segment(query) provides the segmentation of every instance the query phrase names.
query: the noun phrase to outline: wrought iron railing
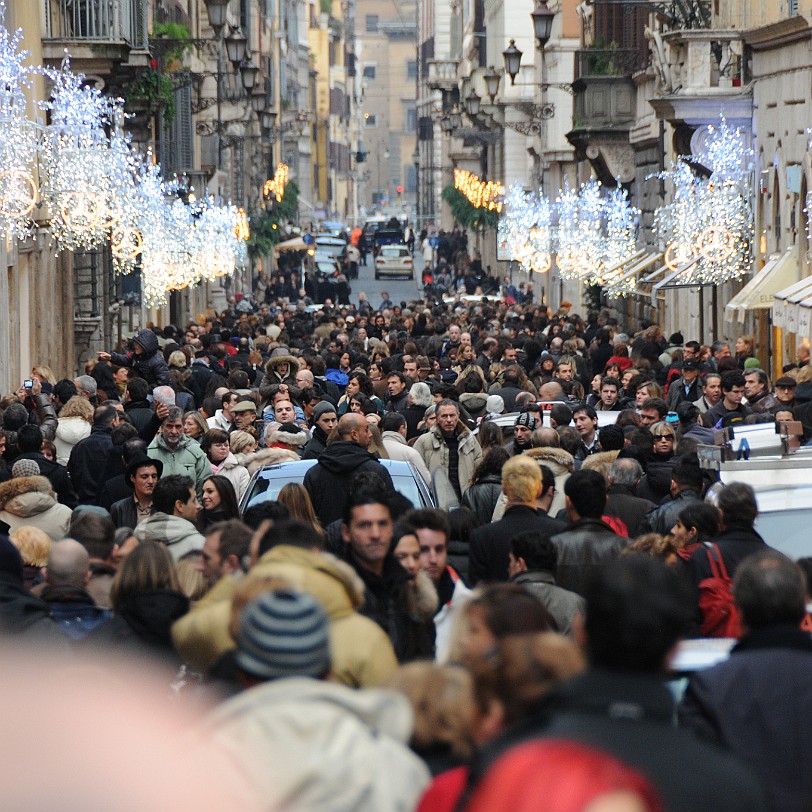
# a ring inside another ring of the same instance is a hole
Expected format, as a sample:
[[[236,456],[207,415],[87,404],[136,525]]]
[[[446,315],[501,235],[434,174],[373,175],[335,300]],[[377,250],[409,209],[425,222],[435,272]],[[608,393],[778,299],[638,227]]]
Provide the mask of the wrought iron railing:
[[[606,49],[590,49],[576,51],[576,79],[596,77],[617,77],[630,75],[642,67],[641,62],[641,52],[637,49],[610,48]]]
[[[125,44],[136,50],[146,50],[148,46],[147,23],[147,0],[43,0],[44,38],[48,40]]]

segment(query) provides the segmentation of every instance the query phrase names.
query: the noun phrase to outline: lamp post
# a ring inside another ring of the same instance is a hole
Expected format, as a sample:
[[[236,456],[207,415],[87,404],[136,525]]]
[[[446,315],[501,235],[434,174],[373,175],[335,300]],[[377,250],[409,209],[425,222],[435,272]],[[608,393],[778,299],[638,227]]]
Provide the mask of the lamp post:
[[[487,91],[492,105],[495,101],[496,97],[498,93],[501,77],[500,73],[496,71],[494,67],[490,66],[483,76],[483,80],[485,81]]]
[[[505,71],[511,78],[511,84],[515,85],[515,78],[519,73],[521,66],[521,59],[523,52],[516,47],[515,40],[511,39],[508,48],[503,51],[503,56],[505,67]]]

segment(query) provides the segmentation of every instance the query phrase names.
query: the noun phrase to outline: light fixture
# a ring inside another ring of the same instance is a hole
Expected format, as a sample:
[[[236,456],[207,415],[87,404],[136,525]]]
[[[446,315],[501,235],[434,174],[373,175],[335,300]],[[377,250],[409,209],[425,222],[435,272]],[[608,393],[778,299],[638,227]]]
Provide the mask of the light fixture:
[[[466,108],[467,112],[470,116],[475,117],[479,115],[481,108],[481,98],[473,89],[465,99]]]
[[[273,130],[277,116],[276,110],[270,109],[266,109],[261,115],[262,125],[264,129],[269,130]]]
[[[456,106],[455,106],[450,113],[449,117],[451,124],[451,129],[455,130],[461,127],[462,121],[462,116],[460,112]]]
[[[543,50],[551,37],[553,21],[555,14],[548,6],[546,0],[536,0],[536,4],[531,16],[533,23],[534,33],[539,49]]]
[[[228,58],[230,62],[234,65],[235,69],[238,67],[245,57],[247,45],[247,40],[242,34],[239,28],[235,28],[225,40]]]
[[[503,51],[503,55],[505,67],[505,71],[511,78],[511,84],[515,84],[515,77],[520,72],[522,53],[515,45],[515,40],[511,39],[508,48]]]
[[[445,115],[440,119],[440,124],[441,130],[445,133],[450,133],[453,128],[453,125],[450,116]]]
[[[483,76],[491,103],[494,103],[496,96],[497,96],[501,79],[501,74],[495,70],[493,66],[490,66]]]
[[[229,0],[205,0],[206,9],[208,13],[209,23],[217,37],[219,37],[226,23]]]
[[[243,85],[247,92],[252,91],[255,86],[257,77],[259,72],[259,68],[255,64],[248,60],[246,60],[240,65],[240,69]]]
[[[264,111],[266,102],[266,94],[263,88],[259,85],[255,85],[251,97],[251,105],[254,112],[260,114]]]

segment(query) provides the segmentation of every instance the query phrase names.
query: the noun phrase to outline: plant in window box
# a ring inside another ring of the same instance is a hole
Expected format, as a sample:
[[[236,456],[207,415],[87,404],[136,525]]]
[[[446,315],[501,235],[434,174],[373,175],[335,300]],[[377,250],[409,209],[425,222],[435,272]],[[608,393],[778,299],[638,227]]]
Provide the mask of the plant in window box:
[[[148,111],[154,114],[162,110],[167,119],[174,119],[175,111],[174,85],[170,75],[159,68],[156,60],[152,59],[150,63],[150,67],[140,73],[124,86],[124,95],[127,109],[132,112],[139,112]]]
[[[156,22],[153,26],[153,31],[150,37],[150,43],[158,53],[165,69],[171,72],[183,67],[183,60],[186,54],[192,47],[191,35],[189,29],[181,23],[171,22]]]

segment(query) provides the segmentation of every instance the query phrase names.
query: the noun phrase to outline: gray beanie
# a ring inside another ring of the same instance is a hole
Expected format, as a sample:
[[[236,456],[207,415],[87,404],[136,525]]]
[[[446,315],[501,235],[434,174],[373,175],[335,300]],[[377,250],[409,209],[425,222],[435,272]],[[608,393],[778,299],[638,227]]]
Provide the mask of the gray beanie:
[[[505,406],[503,398],[498,395],[491,395],[487,397],[486,406],[486,412],[489,414],[503,414]]]
[[[40,476],[40,468],[36,461],[29,459],[19,459],[12,465],[12,477],[14,478],[34,476]]]
[[[335,405],[327,401],[319,401],[313,409],[313,423],[317,422],[320,417],[329,412],[337,413]]]
[[[250,675],[267,680],[288,677],[323,677],[331,668],[328,619],[321,605],[308,594],[288,589],[279,589],[266,592],[246,606],[240,617],[236,658],[238,666]]]

